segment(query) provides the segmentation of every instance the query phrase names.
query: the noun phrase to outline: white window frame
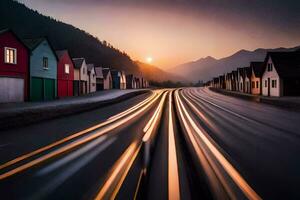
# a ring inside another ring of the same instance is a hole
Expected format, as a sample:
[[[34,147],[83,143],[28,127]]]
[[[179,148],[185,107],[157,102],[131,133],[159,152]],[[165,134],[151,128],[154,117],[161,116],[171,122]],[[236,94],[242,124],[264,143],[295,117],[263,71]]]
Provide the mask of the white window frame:
[[[8,47],[4,47],[4,63],[9,64],[17,64],[17,49],[15,48]],[[13,58],[13,62],[10,62],[10,57],[9,60],[7,60],[6,53],[7,50],[13,50],[11,51],[15,52],[15,57]]]
[[[50,69],[49,68],[49,58],[44,56],[42,60],[43,69],[46,70]],[[48,60],[47,61],[47,65],[45,68],[44,63],[44,59]]]
[[[69,64],[65,64],[64,67],[65,67],[64,72],[65,70],[65,74],[69,74],[70,72],[70,65]]]

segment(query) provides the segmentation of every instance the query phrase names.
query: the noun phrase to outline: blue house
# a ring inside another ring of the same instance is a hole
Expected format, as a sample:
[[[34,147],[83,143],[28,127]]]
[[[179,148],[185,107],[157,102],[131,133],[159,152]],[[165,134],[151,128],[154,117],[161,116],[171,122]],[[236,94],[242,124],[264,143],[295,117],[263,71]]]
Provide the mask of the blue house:
[[[30,101],[36,101],[51,100],[57,98],[57,64],[58,60],[54,51],[49,42],[46,38],[37,38],[35,39],[28,39],[22,40],[25,44],[30,50],[29,78],[30,92]]]

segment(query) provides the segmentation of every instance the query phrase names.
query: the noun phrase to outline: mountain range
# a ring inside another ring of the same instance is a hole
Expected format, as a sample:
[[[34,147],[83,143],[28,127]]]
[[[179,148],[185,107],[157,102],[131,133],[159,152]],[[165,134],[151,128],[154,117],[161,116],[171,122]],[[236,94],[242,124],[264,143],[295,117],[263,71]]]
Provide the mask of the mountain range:
[[[133,61],[127,54],[114,47],[104,40],[101,40],[85,31],[77,28],[69,24],[64,23],[51,17],[42,15],[38,12],[27,7],[23,4],[13,0],[0,0],[0,30],[8,28],[14,31],[21,39],[28,38],[47,37],[54,49],[57,50],[67,49],[72,57],[84,57],[88,63],[92,63],[96,66],[108,67],[120,70],[123,70],[127,73],[134,74],[138,76],[142,75],[149,80],[158,81],[164,81],[168,80],[177,81],[179,77],[166,72],[154,66],[151,66],[151,73],[149,73],[149,66],[145,65],[140,62]]]
[[[274,49],[266,49],[260,48],[253,51],[241,50],[237,52],[230,56],[219,59],[216,59],[210,56],[194,61],[185,63],[168,69],[167,71],[177,74],[191,81],[196,82],[200,80],[207,81],[214,77],[214,76],[218,76],[227,72],[234,70],[239,67],[248,67],[251,61],[264,61],[265,56],[268,51],[291,51],[300,50],[300,45],[292,48],[284,48],[282,47]]]

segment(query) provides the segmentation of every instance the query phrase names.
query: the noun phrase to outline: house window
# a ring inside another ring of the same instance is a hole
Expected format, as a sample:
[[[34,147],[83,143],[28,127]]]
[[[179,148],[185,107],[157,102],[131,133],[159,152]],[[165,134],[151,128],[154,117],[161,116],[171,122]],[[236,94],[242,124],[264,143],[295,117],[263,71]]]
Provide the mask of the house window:
[[[268,71],[272,71],[273,70],[273,66],[272,63],[268,63]]]
[[[4,51],[5,55],[4,57],[5,61],[5,63],[12,64],[17,64],[17,49],[13,48],[5,47]]]
[[[277,80],[272,80],[272,88],[277,88]]]
[[[268,82],[269,81],[265,80],[265,87],[267,87]]]
[[[48,69],[48,57],[43,57],[43,69]]]
[[[260,82],[256,81],[256,88],[259,88],[259,83]]]
[[[65,64],[65,73],[68,74],[69,74],[70,66],[69,64]]]
[[[83,68],[83,74],[85,74],[85,68]]]
[[[256,82],[252,81],[252,88],[255,88],[255,83]]]

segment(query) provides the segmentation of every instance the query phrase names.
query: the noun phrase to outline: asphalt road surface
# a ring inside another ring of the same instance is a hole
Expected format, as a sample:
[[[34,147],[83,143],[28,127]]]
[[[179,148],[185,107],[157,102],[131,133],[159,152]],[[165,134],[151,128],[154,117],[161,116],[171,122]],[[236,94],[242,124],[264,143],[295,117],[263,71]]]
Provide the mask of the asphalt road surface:
[[[0,199],[152,199],[300,199],[300,113],[218,94],[206,88],[185,88],[179,89],[153,90],[151,94],[144,94],[104,108],[42,122],[24,127],[7,130],[0,133]]]

